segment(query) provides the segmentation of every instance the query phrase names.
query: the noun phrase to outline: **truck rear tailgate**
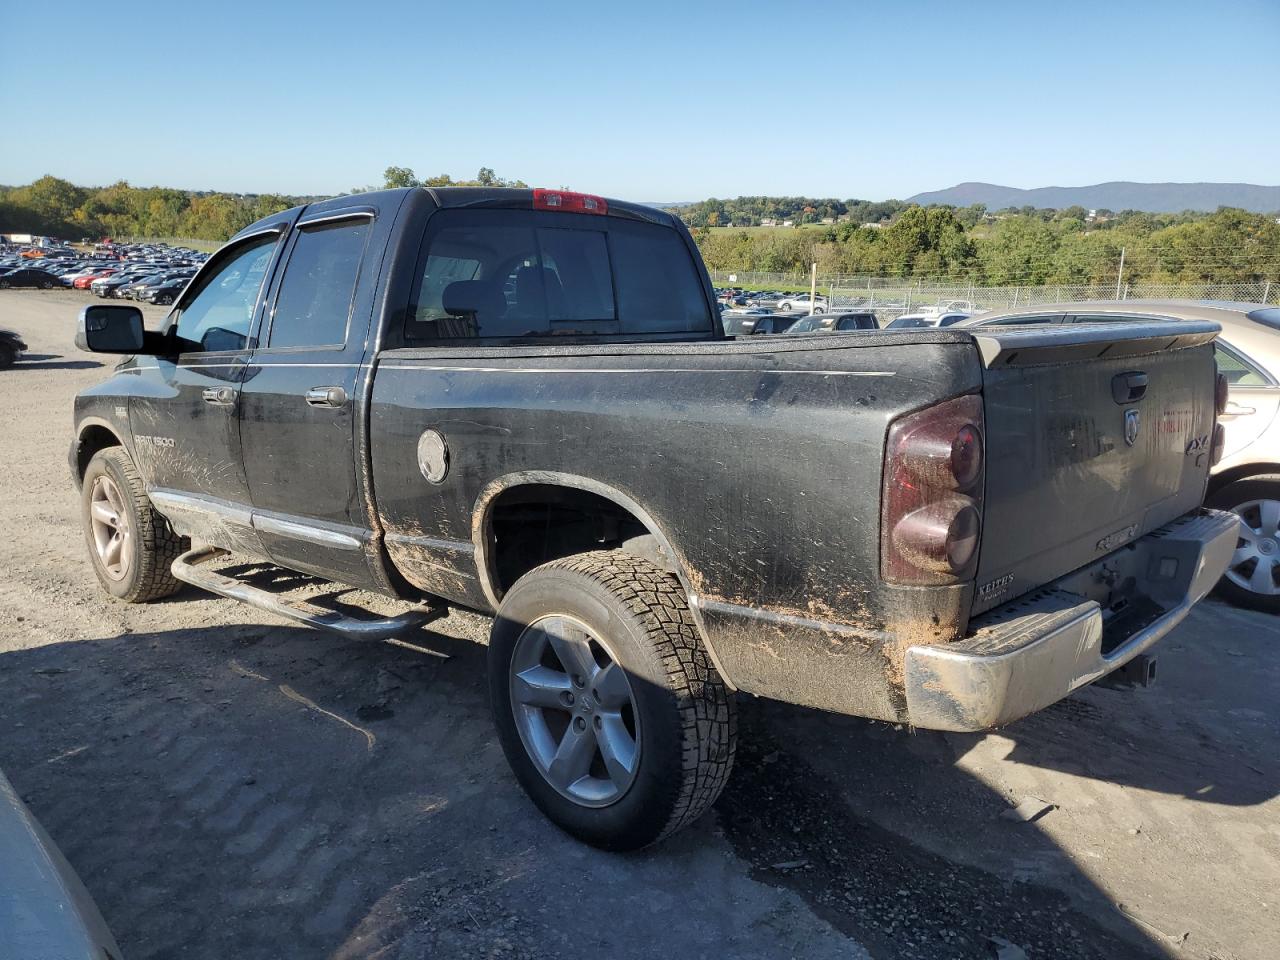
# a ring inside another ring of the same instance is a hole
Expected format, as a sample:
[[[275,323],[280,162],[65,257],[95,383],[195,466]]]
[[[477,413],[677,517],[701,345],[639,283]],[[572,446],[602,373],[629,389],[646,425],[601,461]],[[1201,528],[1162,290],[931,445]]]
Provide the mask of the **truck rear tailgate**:
[[[1140,321],[1122,324],[984,328],[974,332],[983,361],[987,463],[984,520],[973,614],[979,614],[1096,560],[1199,506],[1209,470],[1214,411],[1215,362],[1212,343],[1219,328],[1208,321]]]

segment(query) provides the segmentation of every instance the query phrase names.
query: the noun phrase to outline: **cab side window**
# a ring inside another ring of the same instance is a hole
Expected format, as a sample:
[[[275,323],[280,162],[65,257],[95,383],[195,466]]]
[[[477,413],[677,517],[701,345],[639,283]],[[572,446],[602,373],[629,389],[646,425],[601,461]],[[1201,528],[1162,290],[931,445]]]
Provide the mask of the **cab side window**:
[[[279,287],[266,344],[268,348],[342,346],[346,340],[349,315],[370,226],[367,218],[300,228]]]
[[[232,251],[219,268],[201,280],[199,286],[184,299],[177,317],[176,336],[183,341],[182,352],[236,351],[247,347],[253,313],[277,239],[275,233],[248,241]]]

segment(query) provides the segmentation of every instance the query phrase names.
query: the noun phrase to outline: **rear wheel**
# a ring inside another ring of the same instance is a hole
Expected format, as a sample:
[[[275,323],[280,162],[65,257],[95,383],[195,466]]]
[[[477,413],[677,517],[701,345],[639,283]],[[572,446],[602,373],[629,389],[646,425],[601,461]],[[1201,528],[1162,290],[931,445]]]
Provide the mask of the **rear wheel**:
[[[0,289],[6,289],[11,286],[11,282],[6,279],[0,278]]]
[[[131,603],[147,602],[172,594],[181,586],[170,571],[173,561],[189,548],[189,542],[172,531],[166,519],[156,513],[145,493],[142,480],[126,451],[120,447],[110,447],[95,454],[87,467],[82,484],[82,521],[92,565],[103,589],[115,598]]]
[[[41,281],[40,286],[41,289],[51,289],[53,285],[51,281],[45,280],[46,281]]]
[[[1236,513],[1241,519],[1237,548],[1218,587],[1218,593],[1238,605],[1267,612],[1280,613],[1280,476],[1265,476],[1241,480],[1229,484],[1208,498],[1208,505]]]
[[[623,552],[594,552],[561,559],[533,570],[520,579],[503,599],[492,629],[488,655],[491,699],[498,734],[513,772],[535,804],[558,826],[587,843],[611,850],[633,850],[658,841],[698,818],[718,798],[732,767],[736,736],[736,704],[702,647],[678,580],[648,561]]]

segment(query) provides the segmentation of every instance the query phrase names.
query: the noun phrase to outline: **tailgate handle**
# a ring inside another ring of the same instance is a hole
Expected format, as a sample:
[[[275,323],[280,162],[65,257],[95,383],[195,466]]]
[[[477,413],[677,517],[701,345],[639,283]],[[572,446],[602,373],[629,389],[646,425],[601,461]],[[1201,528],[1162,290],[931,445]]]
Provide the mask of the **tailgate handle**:
[[[1143,372],[1136,371],[1117,374],[1112,381],[1112,392],[1115,402],[1122,405],[1138,401],[1144,397],[1148,384],[1148,375]]]

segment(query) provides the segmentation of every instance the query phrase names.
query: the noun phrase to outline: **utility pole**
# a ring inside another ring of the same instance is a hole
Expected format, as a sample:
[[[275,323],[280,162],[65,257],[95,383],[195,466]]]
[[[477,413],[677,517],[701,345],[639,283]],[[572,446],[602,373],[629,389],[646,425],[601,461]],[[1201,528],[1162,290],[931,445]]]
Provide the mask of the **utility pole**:
[[[1117,300],[1121,299],[1122,283],[1126,249],[1122,247],[1117,280],[1115,298]]]
[[[817,265],[816,261],[811,264],[811,285],[810,308],[810,315],[816,312],[816,273]]]

